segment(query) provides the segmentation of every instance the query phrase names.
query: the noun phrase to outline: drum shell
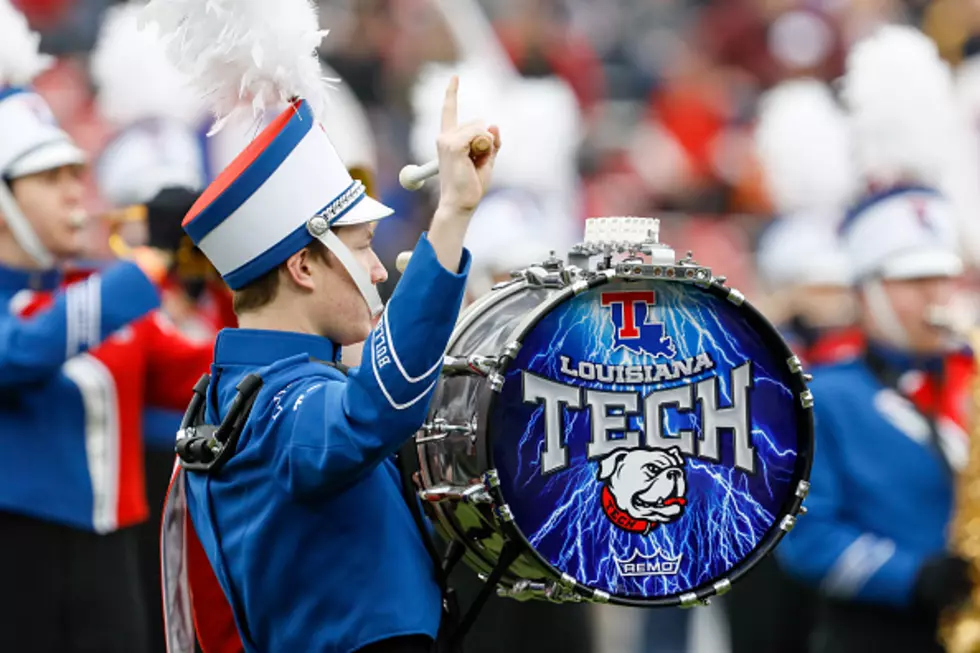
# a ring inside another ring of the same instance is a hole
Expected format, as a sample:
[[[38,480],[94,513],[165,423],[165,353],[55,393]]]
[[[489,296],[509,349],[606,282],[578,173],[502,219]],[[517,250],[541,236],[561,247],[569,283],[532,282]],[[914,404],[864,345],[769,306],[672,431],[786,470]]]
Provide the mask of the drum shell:
[[[456,425],[471,424],[475,426],[472,434],[455,433],[434,439],[421,432],[416,436],[422,489],[431,489],[442,485],[467,486],[483,483],[483,474],[488,471],[490,445],[486,417],[493,391],[486,376],[473,375],[441,376],[435,390],[427,421],[432,424],[437,418]],[[527,314],[553,296],[558,289],[532,288],[521,281],[491,293],[472,305],[462,314],[447,351],[448,357],[499,356],[517,327]],[[488,575],[495,565],[505,543],[505,536],[491,504],[460,501],[443,501],[424,504],[439,533],[447,540],[457,540],[466,546],[463,560],[479,574]],[[508,589],[518,580],[555,580],[559,574],[527,550],[512,564],[500,584]]]

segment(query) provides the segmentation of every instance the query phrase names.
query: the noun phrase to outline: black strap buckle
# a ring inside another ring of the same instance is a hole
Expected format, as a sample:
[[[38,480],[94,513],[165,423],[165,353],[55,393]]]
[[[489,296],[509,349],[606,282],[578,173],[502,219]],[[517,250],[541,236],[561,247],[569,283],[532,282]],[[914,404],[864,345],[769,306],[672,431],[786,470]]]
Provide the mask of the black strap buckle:
[[[216,427],[206,423],[204,411],[210,376],[205,374],[194,387],[194,394],[182,420],[175,447],[183,469],[190,471],[209,473],[217,473],[235,453],[237,443],[263,381],[257,374],[248,374],[236,387],[237,393],[220,425]]]

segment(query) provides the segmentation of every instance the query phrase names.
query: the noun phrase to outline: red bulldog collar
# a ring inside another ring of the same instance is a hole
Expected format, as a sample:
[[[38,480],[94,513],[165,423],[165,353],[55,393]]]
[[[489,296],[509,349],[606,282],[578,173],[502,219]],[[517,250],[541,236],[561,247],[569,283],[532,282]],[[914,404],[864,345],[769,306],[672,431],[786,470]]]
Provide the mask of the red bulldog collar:
[[[625,531],[647,535],[659,524],[646,520],[633,518],[627,513],[618,508],[614,498],[610,491],[608,486],[604,484],[601,497],[603,509],[607,517],[617,526]]]

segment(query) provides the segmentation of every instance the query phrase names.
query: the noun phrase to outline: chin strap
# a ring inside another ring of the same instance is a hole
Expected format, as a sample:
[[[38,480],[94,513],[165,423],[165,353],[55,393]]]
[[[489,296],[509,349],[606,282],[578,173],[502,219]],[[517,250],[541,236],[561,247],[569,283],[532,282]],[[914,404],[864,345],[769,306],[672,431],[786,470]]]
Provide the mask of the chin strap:
[[[307,224],[308,231],[329,249],[346,269],[368,305],[372,318],[377,317],[384,310],[384,305],[376,288],[371,281],[369,272],[360,265],[350,250],[329,227],[327,221],[321,217],[314,217]]]
[[[5,181],[0,180],[0,211],[16,242],[39,266],[45,269],[49,269],[55,267],[55,260],[51,253],[44,247],[16,202],[10,189]]]
[[[862,284],[861,289],[870,310],[871,318],[889,344],[904,349],[908,348],[909,342],[908,335],[898,319],[883,287],[881,280],[875,278],[866,281]]]

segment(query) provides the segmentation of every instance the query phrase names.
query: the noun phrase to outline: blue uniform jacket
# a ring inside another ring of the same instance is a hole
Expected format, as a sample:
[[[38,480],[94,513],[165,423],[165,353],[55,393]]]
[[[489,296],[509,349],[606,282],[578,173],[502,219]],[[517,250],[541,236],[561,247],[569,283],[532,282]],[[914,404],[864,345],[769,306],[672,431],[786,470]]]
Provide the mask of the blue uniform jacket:
[[[109,487],[114,495],[128,490],[118,487],[119,432],[111,427],[118,424],[120,407],[106,394],[113,381],[96,357],[85,355],[98,348],[111,334],[156,308],[160,299],[153,285],[135,264],[120,262],[60,291],[62,276],[57,272],[29,272],[0,267],[0,510],[15,512],[91,531],[113,530],[117,522],[116,505],[100,505],[96,498],[107,494],[95,491],[95,486]],[[24,311],[44,299],[51,304],[25,317]]]
[[[898,393],[882,386],[862,360],[857,359],[814,370],[811,386],[815,401],[816,444],[809,496],[805,502],[808,510],[776,551],[786,570],[835,598],[901,607],[909,606],[917,571],[927,557],[945,550],[946,528],[952,512],[953,491],[951,479],[938,453],[927,444],[923,432],[926,423]]]
[[[391,456],[422,426],[462,300],[470,255],[465,251],[458,275],[442,268],[424,234],[380,321],[365,344],[362,366],[347,375],[310,359],[337,361],[341,350],[332,342],[312,335],[240,329],[223,330],[216,341],[211,391],[216,391],[220,414],[215,416],[209,396],[208,421],[216,424],[236,394],[235,387],[247,373],[258,373],[264,380],[234,455],[217,476],[187,473],[188,506],[193,524],[222,589],[232,606],[247,652],[349,653],[376,641],[405,634],[437,635],[442,602],[431,561],[400,491],[400,477]]]

